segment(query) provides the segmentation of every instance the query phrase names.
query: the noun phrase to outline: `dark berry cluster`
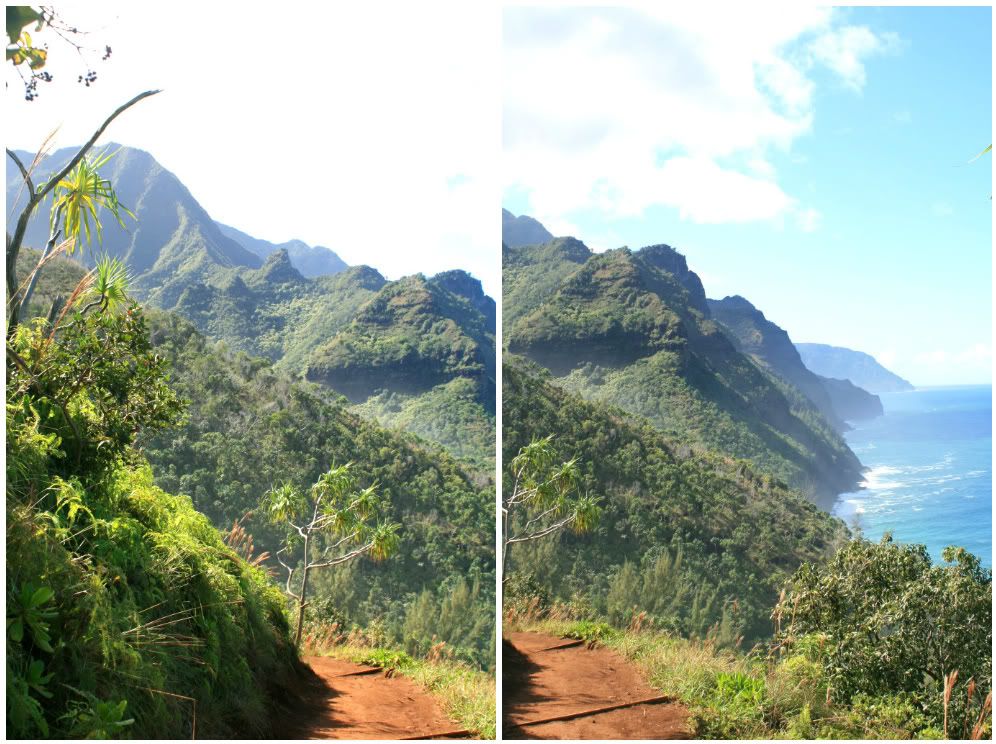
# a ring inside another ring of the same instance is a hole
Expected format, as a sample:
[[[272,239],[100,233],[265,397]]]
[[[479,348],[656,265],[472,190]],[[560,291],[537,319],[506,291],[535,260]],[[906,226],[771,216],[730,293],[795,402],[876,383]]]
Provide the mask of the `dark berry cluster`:
[[[90,87],[91,83],[95,82],[97,78],[96,71],[90,70],[84,75],[78,76],[78,82],[85,84],[86,87]]]
[[[112,49],[109,45],[105,45],[105,53],[102,58],[102,61],[105,61],[109,59],[112,53]]]
[[[48,83],[52,81],[53,77],[48,71],[32,73],[31,77],[25,83],[25,100],[32,101],[38,97],[37,85],[39,81]]]

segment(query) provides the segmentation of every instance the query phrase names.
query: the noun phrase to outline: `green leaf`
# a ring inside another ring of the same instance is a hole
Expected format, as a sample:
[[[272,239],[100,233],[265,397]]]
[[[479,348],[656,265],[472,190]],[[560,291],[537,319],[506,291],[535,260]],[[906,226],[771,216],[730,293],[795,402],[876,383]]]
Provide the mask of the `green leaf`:
[[[8,638],[13,642],[18,643],[22,641],[24,627],[21,619],[10,619],[9,617],[7,626]]]
[[[42,21],[42,15],[38,12],[29,6],[6,6],[6,30],[10,45],[16,45],[21,36],[22,29],[29,24]]]
[[[49,587],[40,587],[32,595],[28,605],[31,608],[35,608],[40,606],[51,600],[54,595],[54,591]]]

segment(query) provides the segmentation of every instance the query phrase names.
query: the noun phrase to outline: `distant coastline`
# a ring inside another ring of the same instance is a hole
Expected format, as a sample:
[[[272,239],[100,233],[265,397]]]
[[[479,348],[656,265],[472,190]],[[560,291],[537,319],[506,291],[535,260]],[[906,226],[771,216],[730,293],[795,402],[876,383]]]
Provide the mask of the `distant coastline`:
[[[852,526],[857,525],[868,539],[877,540],[884,531],[892,531],[898,542],[923,543],[936,559],[945,545],[961,545],[980,557],[987,566],[992,564],[991,513],[991,384],[920,386],[916,390],[882,394],[886,414],[879,419],[856,423],[846,438],[864,466],[865,477],[859,489],[839,495],[831,512]]]

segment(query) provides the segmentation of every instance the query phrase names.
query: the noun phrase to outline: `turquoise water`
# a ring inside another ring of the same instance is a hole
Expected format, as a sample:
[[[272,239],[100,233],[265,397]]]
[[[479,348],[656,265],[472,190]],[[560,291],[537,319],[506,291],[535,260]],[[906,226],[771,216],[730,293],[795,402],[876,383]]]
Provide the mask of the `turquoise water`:
[[[868,539],[877,539],[890,529],[898,542],[924,544],[936,560],[946,545],[961,545],[979,557],[988,566],[992,566],[992,386],[963,386],[942,388],[923,388],[912,392],[880,394],[886,415],[854,426],[844,437],[867,469],[863,490],[840,496],[833,512],[850,524],[857,522]]]

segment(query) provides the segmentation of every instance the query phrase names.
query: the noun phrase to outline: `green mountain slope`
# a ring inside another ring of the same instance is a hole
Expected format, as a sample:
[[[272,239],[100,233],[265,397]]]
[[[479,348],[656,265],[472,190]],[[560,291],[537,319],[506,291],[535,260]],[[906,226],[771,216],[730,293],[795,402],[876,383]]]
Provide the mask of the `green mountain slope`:
[[[177,178],[142,150],[122,148],[101,173],[112,181],[122,202],[133,209],[138,221],[127,220],[127,231],[106,219],[102,251],[125,260],[132,274],[133,292],[149,306],[176,312],[192,321],[202,333],[252,355],[265,357],[295,376],[307,373],[360,403],[371,395],[405,397],[406,413],[399,415],[395,405],[366,407],[365,413],[377,416],[383,425],[403,427],[433,440],[487,473],[494,469],[494,443],[481,433],[494,425],[495,302],[484,294],[480,282],[461,270],[446,272],[431,278],[409,277],[392,284],[369,266],[346,267],[332,252],[294,241],[278,246],[214,222]],[[396,297],[391,309],[421,281],[434,299],[409,313],[383,314],[378,297],[382,291]],[[33,218],[25,245],[42,245],[47,238],[47,211]],[[39,176],[52,172],[73,153],[59,149],[37,169]],[[7,163],[8,209],[13,205],[21,181],[13,164]],[[477,391],[468,399],[465,379],[473,381]],[[431,401],[414,400],[431,392]],[[81,260],[93,263],[89,253]]]
[[[138,441],[160,489],[189,496],[194,506],[224,531],[255,509],[265,491],[287,481],[307,488],[333,462],[351,462],[364,485],[376,482],[391,500],[392,518],[405,526],[398,557],[379,564],[365,559],[317,578],[315,620],[379,627],[386,638],[415,652],[426,652],[436,635],[460,657],[487,668],[493,662],[494,602],[494,486],[489,477],[470,474],[445,451],[356,415],[341,397],[323,387],[301,381],[266,360],[209,340],[190,322],[174,314],[147,309],[152,345],[171,364],[171,387],[188,403],[188,416],[182,426],[144,436]],[[465,436],[478,437],[477,447],[494,446],[494,423],[476,427],[481,408],[473,381],[459,377],[423,398],[407,400],[402,414],[412,416],[412,427],[436,426],[470,452],[476,448]],[[85,270],[73,261],[58,257],[41,276],[37,298],[69,293]],[[242,522],[254,537],[257,553],[277,550],[277,533],[264,522],[251,516]],[[419,406],[448,405],[451,399],[463,402],[434,417]],[[355,266],[327,281],[336,281],[360,269]],[[33,265],[31,255],[23,255],[21,266]]]
[[[486,319],[466,299],[444,289],[433,280],[417,275],[388,284],[362,306],[350,324],[312,354],[306,373],[307,379],[320,382],[344,394],[354,402],[362,402],[378,390],[387,389],[407,394],[420,394],[460,376],[472,380],[479,386],[481,402],[494,401],[494,337]]]
[[[581,608],[587,607],[624,625],[638,611],[647,611],[655,625],[701,636],[714,624],[724,623],[730,632],[756,638],[770,632],[769,612],[781,582],[802,562],[822,559],[846,532],[845,526],[799,495],[741,460],[693,451],[687,444],[669,437],[639,417],[599,403],[588,402],[564,390],[532,365],[512,360],[503,367],[503,462],[507,463],[531,438],[551,435],[561,458],[579,457],[583,472],[583,489],[603,498],[601,521],[593,534],[578,536],[564,532],[557,538],[516,545],[511,554],[510,594],[536,592]]]
[[[122,228],[112,219],[104,219],[103,241],[98,250],[126,261],[135,278],[134,287],[157,304],[170,305],[181,287],[190,282],[204,280],[219,268],[242,266],[253,268],[261,266],[261,260],[236,242],[225,236],[185,186],[148,153],[135,148],[124,148],[111,144],[105,149],[119,152],[103,167],[101,175],[112,182],[121,202],[135,213],[136,220],[125,217],[126,229]],[[24,245],[37,248],[44,246],[48,237],[48,204],[42,206],[29,223]],[[37,166],[34,177],[36,184],[63,166],[75,153],[75,148],[63,148],[55,151]],[[15,201],[22,184],[16,168],[7,158],[7,207],[9,215],[23,203],[24,196]],[[32,160],[31,153],[18,152],[26,166]]]
[[[471,606],[464,608],[463,626],[493,628],[494,544],[494,492],[491,483],[476,483],[447,453],[423,448],[414,438],[389,431],[352,413],[320,387],[292,379],[263,360],[216,347],[187,322],[171,314],[152,314],[152,337],[156,350],[171,362],[176,392],[190,401],[189,420],[183,427],[145,440],[143,446],[159,485],[166,489],[190,495],[195,505],[222,528],[254,509],[268,488],[287,481],[306,488],[334,462],[355,462],[354,469],[363,484],[377,483],[391,502],[391,518],[403,525],[402,542],[396,557],[380,563],[363,559],[317,577],[317,596],[337,614],[327,619],[359,624],[383,623],[395,641],[419,644],[426,650],[431,639],[406,637],[405,624],[413,621],[415,599],[424,592],[430,594],[420,612],[439,612],[449,596],[475,584],[479,587]],[[465,628],[446,640],[465,658],[486,666],[489,662],[490,631],[470,632]],[[259,550],[275,550],[274,536],[265,524],[252,518],[247,523]]]
[[[126,218],[126,228],[122,228],[112,219],[104,220],[103,251],[126,260],[138,279],[139,286],[154,289],[169,283],[171,272],[189,273],[202,250],[210,259],[207,265],[259,267],[269,254],[280,248],[287,249],[295,267],[307,277],[337,273],[347,266],[331,249],[294,240],[278,245],[258,239],[229,226],[214,222],[179,179],[143,150],[110,143],[97,149],[118,153],[103,167],[101,175],[111,180],[122,203],[134,212],[136,220]],[[22,182],[15,165],[8,158],[6,172],[6,206],[9,214],[23,204]],[[48,239],[48,210],[45,205],[29,224],[24,244],[34,247],[41,247]],[[76,148],[62,148],[51,153],[35,170],[35,183],[62,167],[76,153]],[[33,153],[15,151],[26,167],[33,158]]]
[[[516,277],[504,299],[506,309],[525,296],[529,312],[505,311],[505,317],[511,317],[504,339],[510,352],[524,355],[552,371],[559,384],[589,399],[608,402],[648,419],[664,431],[713,450],[748,459],[827,505],[838,493],[853,487],[860,478],[860,463],[834,428],[794,386],[779,379],[737,350],[711,315],[702,286],[681,255],[667,246],[654,246],[635,252],[623,248],[584,258],[580,244],[571,247],[573,261],[565,257],[564,245],[551,244],[506,250],[506,263]],[[538,276],[552,267],[560,282]]]
[[[806,366],[817,374],[833,378],[850,380],[854,384],[873,393],[910,391],[914,389],[912,384],[882,366],[871,355],[846,348],[814,343],[800,343],[796,346]]]
[[[509,331],[519,319],[532,311],[550,295],[565,278],[580,268],[594,254],[580,241],[570,237],[555,239],[547,243],[526,248],[509,247],[503,244],[502,290],[503,294],[503,335],[506,343]]]
[[[708,300],[709,308],[713,318],[722,325],[739,351],[750,356],[758,363],[800,390],[830,423],[839,429],[845,428],[842,417],[834,407],[829,393],[818,377],[805,367],[799,354],[785,331],[770,321],[747,300],[738,295],[718,300]]]
[[[264,260],[275,251],[282,249],[287,251],[292,264],[304,277],[311,278],[339,273],[347,268],[347,264],[332,250],[323,246],[311,246],[299,240],[292,240],[277,244],[251,236],[233,227],[220,223],[216,223],[223,234],[229,237],[260,258]]]

